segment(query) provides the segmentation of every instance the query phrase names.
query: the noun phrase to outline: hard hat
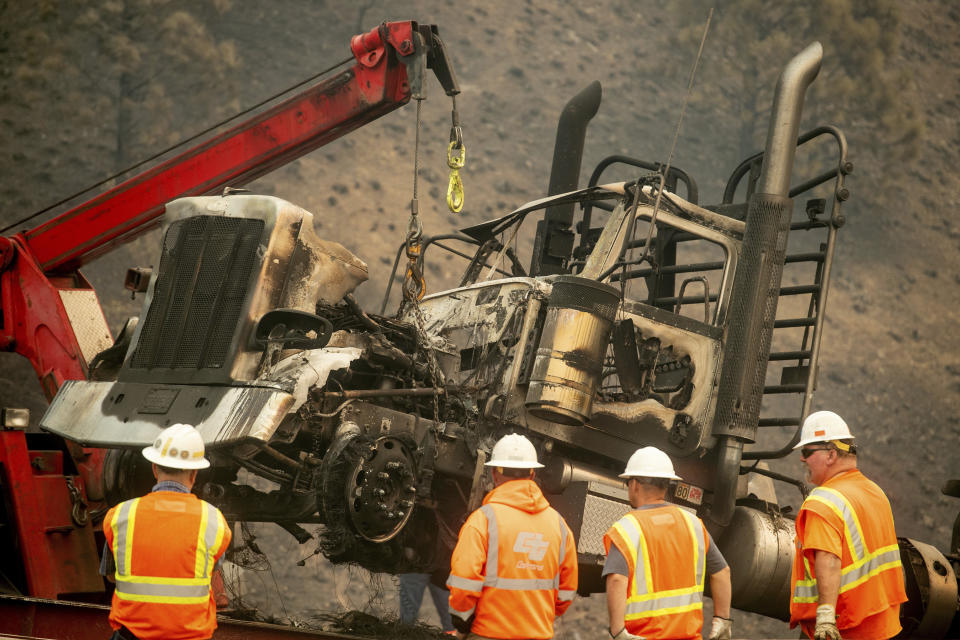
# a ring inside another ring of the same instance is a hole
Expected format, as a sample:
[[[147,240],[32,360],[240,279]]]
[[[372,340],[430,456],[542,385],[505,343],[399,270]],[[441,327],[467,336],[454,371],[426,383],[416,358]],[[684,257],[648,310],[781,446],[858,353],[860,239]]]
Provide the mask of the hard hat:
[[[204,444],[202,436],[193,426],[185,424],[175,424],[165,429],[158,435],[153,444],[143,449],[142,454],[149,461],[164,467],[180,469],[201,469],[209,467],[210,463],[204,456]]]
[[[811,443],[820,442],[827,442],[835,440],[853,440],[854,438],[844,420],[838,415],[831,411],[817,411],[807,416],[803,423],[801,431],[801,439],[793,448],[798,449]]]
[[[484,466],[526,469],[541,468],[545,466],[538,462],[536,451],[532,443],[525,436],[518,434],[508,434],[497,441],[493,448],[491,458]]]
[[[620,478],[644,477],[657,478],[664,478],[676,480],[682,480],[676,474],[671,460],[667,454],[655,447],[649,446],[637,450],[629,459],[624,473],[620,474]]]

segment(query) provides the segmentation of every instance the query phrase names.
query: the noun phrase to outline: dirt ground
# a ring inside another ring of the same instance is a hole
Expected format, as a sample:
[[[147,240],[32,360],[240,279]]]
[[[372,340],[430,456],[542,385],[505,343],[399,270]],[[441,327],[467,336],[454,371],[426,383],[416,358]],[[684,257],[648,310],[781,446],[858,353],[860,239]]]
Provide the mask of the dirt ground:
[[[595,79],[603,84],[604,102],[588,129],[581,185],[600,159],[616,152],[662,161],[666,159],[709,2],[617,1],[600,4],[530,0],[466,3],[431,1],[212,0],[206,4],[179,0],[0,0],[0,222],[16,231],[37,225],[65,207],[28,220],[28,216],[348,57],[348,38],[389,18],[439,24],[463,91],[457,101],[467,147],[465,211],[451,215],[444,205],[450,102],[434,82],[422,110],[420,165],[421,210],[428,235],[442,233],[498,216],[546,192],[558,114],[566,100]],[[883,115],[863,106],[871,89],[837,73],[836,61],[865,46],[849,34],[820,34],[777,19],[777,8],[760,6],[753,22],[727,5],[717,12],[706,46],[674,160],[700,183],[701,203],[716,203],[742,149],[762,149],[771,91],[783,63],[815,37],[824,39],[823,71],[804,113],[803,130],[827,122],[845,130],[854,167],[837,254],[814,409],[832,409],[845,416],[862,446],[861,467],[891,498],[899,534],[945,547],[960,503],[939,493],[943,482],[960,474],[960,224],[954,213],[960,203],[958,107],[960,103],[960,7],[946,0],[906,0],[897,4],[896,42],[882,61],[882,72],[903,79]],[[248,185],[253,192],[280,196],[316,214],[316,232],[351,249],[370,266],[370,280],[356,292],[363,307],[377,311],[406,222],[413,179],[414,105],[409,105]],[[257,524],[274,571],[244,572],[244,600],[277,616],[301,619],[344,607],[390,613],[397,605],[391,577],[367,579],[312,556],[288,535]],[[155,262],[159,239],[155,231],[85,267],[98,292],[113,331],[141,308],[121,287],[126,268]],[[0,353],[0,405],[29,407],[36,423],[46,406],[35,375],[24,357]],[[576,602],[558,630],[561,638],[584,640],[604,634],[605,606],[600,595]],[[736,633],[745,637],[796,637],[784,623],[737,612]],[[429,291],[456,285],[463,262],[439,254],[426,270]],[[743,87],[760,87],[762,109],[746,121],[742,109]],[[892,114],[913,109],[921,126],[891,130]],[[788,441],[790,434],[776,429],[761,435],[763,448]],[[794,456],[774,463],[773,469],[799,475],[799,461]],[[795,491],[780,487],[785,503],[796,504]]]

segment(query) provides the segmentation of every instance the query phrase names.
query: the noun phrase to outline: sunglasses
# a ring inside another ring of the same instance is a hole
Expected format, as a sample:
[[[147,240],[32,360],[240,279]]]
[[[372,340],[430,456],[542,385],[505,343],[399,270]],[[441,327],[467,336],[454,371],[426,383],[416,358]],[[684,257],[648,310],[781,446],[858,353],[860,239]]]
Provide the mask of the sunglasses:
[[[805,447],[800,449],[801,458],[804,459],[808,458],[813,455],[816,451],[828,451],[832,449],[832,447]]]

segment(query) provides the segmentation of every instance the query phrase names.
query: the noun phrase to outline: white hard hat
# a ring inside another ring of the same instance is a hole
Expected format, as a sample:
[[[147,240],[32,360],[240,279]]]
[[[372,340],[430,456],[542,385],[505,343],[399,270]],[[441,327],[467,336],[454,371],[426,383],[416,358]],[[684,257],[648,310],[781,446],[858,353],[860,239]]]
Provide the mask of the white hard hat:
[[[209,467],[210,463],[204,456],[204,444],[202,436],[193,426],[185,424],[175,424],[163,430],[157,437],[152,445],[144,448],[142,454],[147,460],[161,466],[179,469],[201,469]]]
[[[676,474],[671,460],[667,454],[655,447],[649,446],[637,450],[629,459],[624,473],[620,474],[620,478],[644,477],[657,478],[664,478],[676,480],[682,480]]]
[[[544,467],[538,462],[536,451],[532,443],[525,436],[518,434],[508,434],[497,441],[493,448],[491,458],[485,465],[497,467],[527,469]]]
[[[817,411],[807,416],[802,425],[800,442],[793,447],[798,449],[811,443],[822,442],[827,442],[835,440],[853,440],[854,438],[844,420],[838,415],[831,411]]]

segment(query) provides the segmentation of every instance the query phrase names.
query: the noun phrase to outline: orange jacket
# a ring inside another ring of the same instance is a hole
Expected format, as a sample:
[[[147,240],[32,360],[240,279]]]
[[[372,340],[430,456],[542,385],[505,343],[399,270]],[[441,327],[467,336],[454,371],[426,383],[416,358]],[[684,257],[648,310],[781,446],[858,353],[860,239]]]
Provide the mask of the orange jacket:
[[[230,543],[231,533],[223,516],[216,508],[193,495],[168,491],[155,491],[143,497],[123,502],[109,510],[104,520],[104,534],[116,565],[115,580],[116,584],[109,620],[115,630],[125,625],[140,640],[201,640],[211,637],[216,626],[216,607],[210,585],[215,564]]]
[[[882,490],[856,469],[837,474],[812,491],[802,504],[796,520],[796,548],[791,581],[791,627],[799,623],[811,626],[816,617],[819,596],[814,562],[816,550],[829,551],[841,559],[841,582],[837,607],[837,625],[844,638],[868,637],[889,638],[899,632],[899,604],[907,600],[904,588],[902,568],[891,508]]]
[[[709,538],[701,519],[671,504],[657,509],[634,510],[616,522],[604,536],[605,551],[609,553],[611,543],[615,545],[627,560],[629,571],[625,621],[627,632],[648,638],[699,639],[703,623],[702,604],[706,560]]]
[[[576,590],[578,573],[576,546],[572,532],[560,515],[550,507],[539,488],[531,479],[509,480],[492,491],[485,497],[482,507],[471,514],[462,528],[451,559],[451,572],[448,582],[451,614],[465,621],[475,615],[471,630],[475,634],[492,638],[513,639],[552,639],[554,618],[563,614],[572,602]]]

